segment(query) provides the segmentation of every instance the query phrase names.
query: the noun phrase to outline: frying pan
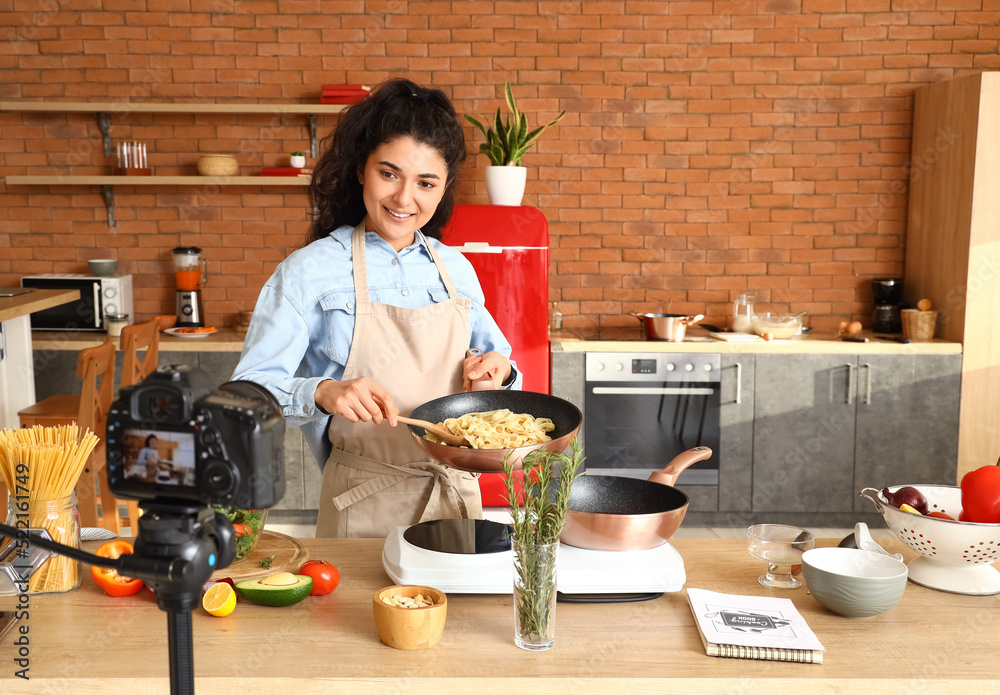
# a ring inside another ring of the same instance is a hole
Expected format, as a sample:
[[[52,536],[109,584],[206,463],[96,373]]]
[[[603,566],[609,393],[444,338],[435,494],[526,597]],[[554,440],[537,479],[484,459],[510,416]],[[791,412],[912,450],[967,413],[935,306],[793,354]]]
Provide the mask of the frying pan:
[[[408,425],[411,434],[420,448],[433,459],[445,465],[461,470],[475,472],[502,472],[504,458],[510,451],[514,470],[521,470],[522,458],[535,449],[543,448],[549,451],[561,452],[567,449],[579,430],[582,422],[582,413],[574,404],[551,395],[528,391],[502,390],[487,390],[460,393],[446,396],[424,403],[413,410],[410,417],[436,423],[470,413],[506,409],[518,414],[525,413],[537,417],[546,417],[552,420],[555,430],[547,434],[552,438],[549,442],[510,449],[476,449],[433,443],[423,438],[425,430],[417,425]]]
[[[593,550],[626,551],[651,549],[666,543],[680,525],[688,507],[689,499],[685,493],[672,486],[681,472],[694,463],[711,458],[711,448],[699,446],[678,454],[663,470],[652,473],[648,481],[624,477],[600,475],[584,475],[574,480],[570,494],[568,519],[560,538],[565,544]]]

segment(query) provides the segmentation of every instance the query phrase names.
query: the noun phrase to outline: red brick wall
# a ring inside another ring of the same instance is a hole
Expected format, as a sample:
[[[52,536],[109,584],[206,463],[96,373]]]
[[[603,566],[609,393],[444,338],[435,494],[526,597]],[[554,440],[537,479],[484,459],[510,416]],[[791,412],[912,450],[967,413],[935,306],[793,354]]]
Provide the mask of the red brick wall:
[[[281,0],[192,2],[181,0],[13,0],[13,12],[0,13],[0,96],[6,100],[315,102],[321,83],[370,83],[398,75],[444,88],[462,114],[496,110],[506,78],[534,124],[565,109],[568,115],[523,160],[529,171],[525,203],[540,208],[552,223],[551,293],[571,327],[635,325],[627,310],[701,312],[722,323],[736,294],[749,288],[773,309],[809,310],[819,327],[853,316],[870,323],[871,277],[902,274],[913,90],[923,84],[999,67],[1000,0],[775,0],[606,2]],[[112,254],[137,279],[137,318],[173,311],[170,249],[179,244],[203,246],[212,274],[205,293],[210,322],[232,324],[238,310],[250,307],[274,265],[304,240],[308,215],[304,190],[205,186],[115,187],[117,229],[108,228],[103,198],[95,186],[24,187],[0,184],[0,285],[15,284],[22,274],[85,271],[85,260]],[[286,162],[287,152],[308,146],[305,117],[125,114],[112,119],[112,139],[146,141],[156,174],[192,173],[200,152],[235,152],[245,174]],[[0,174],[107,173],[95,117],[89,114],[1,113]],[[483,158],[473,155],[458,200],[484,204]],[[470,152],[477,151],[480,136],[467,128]],[[319,129],[327,133],[337,117],[322,116]],[[189,11],[205,4],[213,13]]]

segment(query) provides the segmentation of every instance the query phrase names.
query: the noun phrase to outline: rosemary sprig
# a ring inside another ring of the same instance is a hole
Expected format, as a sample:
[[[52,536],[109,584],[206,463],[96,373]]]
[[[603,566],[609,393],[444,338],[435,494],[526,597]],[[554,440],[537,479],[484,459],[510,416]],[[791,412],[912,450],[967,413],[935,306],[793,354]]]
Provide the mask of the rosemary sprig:
[[[274,559],[274,555],[270,556],[270,557],[259,560],[261,567],[265,569],[270,569]]]
[[[579,476],[584,457],[578,441],[574,439],[571,445],[571,455],[538,449],[524,457],[522,464],[523,479],[519,484],[508,456],[503,463],[507,503],[510,507],[518,586],[515,592],[515,604],[522,633],[537,636],[547,633],[550,612],[556,589],[555,574],[554,547],[546,547],[557,542],[568,517],[570,492],[574,478]]]

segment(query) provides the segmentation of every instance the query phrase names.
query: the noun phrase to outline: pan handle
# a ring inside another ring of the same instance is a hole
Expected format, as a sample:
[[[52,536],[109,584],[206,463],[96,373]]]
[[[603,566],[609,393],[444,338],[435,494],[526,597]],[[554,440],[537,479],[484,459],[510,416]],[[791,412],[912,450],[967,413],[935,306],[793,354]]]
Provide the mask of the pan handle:
[[[645,315],[643,312],[635,311],[631,311],[627,313],[640,321],[644,320]]]
[[[704,319],[704,315],[700,314],[697,315],[683,318],[682,323],[686,326],[690,325],[695,324]]]
[[[703,446],[698,446],[681,453],[668,463],[666,467],[660,471],[655,472],[650,475],[649,481],[665,485],[672,486],[682,471],[697,462],[709,459],[713,453],[710,448]]]

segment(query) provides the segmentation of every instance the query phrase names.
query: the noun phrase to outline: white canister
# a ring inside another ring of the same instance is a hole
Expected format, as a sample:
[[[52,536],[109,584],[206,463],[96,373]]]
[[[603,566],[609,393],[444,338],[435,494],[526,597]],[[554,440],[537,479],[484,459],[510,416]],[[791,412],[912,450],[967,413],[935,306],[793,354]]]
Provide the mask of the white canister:
[[[129,325],[129,314],[106,314],[105,317],[107,334],[113,337],[120,337],[123,328]]]

